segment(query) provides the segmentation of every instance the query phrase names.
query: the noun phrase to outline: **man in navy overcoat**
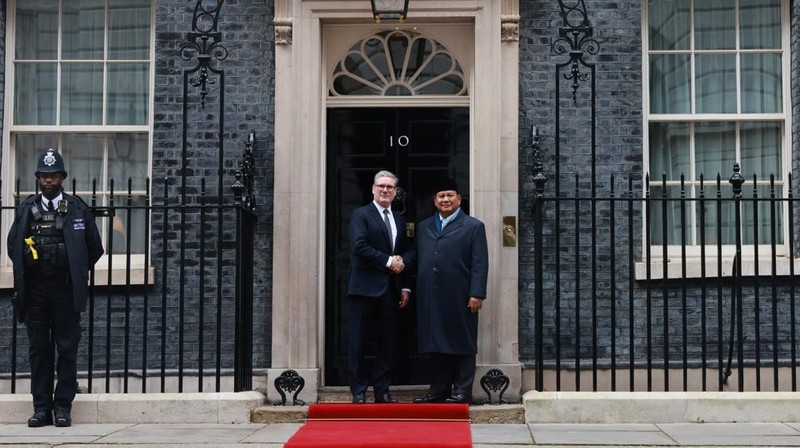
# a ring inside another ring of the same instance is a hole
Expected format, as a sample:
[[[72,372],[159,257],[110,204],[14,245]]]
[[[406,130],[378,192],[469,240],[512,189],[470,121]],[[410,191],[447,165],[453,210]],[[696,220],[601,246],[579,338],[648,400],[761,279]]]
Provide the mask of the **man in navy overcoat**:
[[[460,208],[461,198],[454,180],[445,178],[439,184],[433,198],[437,212],[420,223],[416,233],[416,253],[409,254],[417,263],[417,285],[416,290],[419,352],[430,354],[432,379],[427,395],[413,400],[419,403],[439,402],[466,403],[471,400],[471,393],[474,380],[477,349],[478,313],[486,296],[488,271],[488,252],[484,223],[468,215]]]

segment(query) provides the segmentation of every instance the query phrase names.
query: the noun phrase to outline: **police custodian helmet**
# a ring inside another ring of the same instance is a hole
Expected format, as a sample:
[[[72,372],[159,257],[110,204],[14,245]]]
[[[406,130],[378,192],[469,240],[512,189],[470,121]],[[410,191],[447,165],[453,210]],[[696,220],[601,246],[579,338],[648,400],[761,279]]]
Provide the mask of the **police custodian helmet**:
[[[65,169],[63,158],[56,150],[50,148],[42,154],[38,161],[35,176],[38,177],[42,173],[60,173],[65,177],[67,176],[67,172]]]

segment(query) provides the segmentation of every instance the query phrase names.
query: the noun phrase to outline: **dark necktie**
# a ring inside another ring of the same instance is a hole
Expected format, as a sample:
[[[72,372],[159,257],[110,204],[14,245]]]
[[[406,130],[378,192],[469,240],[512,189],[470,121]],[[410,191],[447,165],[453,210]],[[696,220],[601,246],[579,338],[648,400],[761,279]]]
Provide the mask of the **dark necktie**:
[[[55,211],[53,201],[47,201],[47,210],[51,212]]]
[[[393,246],[392,230],[390,221],[388,209],[384,209],[383,214],[384,212],[384,220],[390,240],[391,245]]]

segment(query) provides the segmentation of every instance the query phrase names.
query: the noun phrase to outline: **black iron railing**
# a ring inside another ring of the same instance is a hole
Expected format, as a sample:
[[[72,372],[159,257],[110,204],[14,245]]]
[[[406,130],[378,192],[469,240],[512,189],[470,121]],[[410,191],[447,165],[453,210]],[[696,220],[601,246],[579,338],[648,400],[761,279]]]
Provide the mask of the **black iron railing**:
[[[605,188],[588,188],[575,176],[572,190],[556,196],[548,190],[546,177],[538,173],[533,213],[536,337],[533,363],[537,375],[536,388],[563,390],[797,390],[797,295],[800,289],[794,270],[798,262],[795,236],[800,230],[796,213],[797,196],[789,174],[782,183],[771,177],[769,181],[744,180],[737,163],[728,182],[702,180],[690,188],[683,178],[671,188],[666,178],[636,186],[633,177],[600,179]],[[728,385],[728,377],[734,375],[737,383]]]
[[[90,300],[83,318],[84,336],[80,354],[79,376],[84,379],[86,390],[93,392],[125,392],[184,391],[184,385],[191,381],[191,391],[251,390],[252,386],[253,247],[256,219],[253,189],[254,155],[254,132],[248,136],[243,159],[235,174],[236,180],[227,193],[207,188],[203,178],[196,196],[170,195],[172,179],[164,179],[163,197],[154,197],[147,179],[145,192],[134,192],[130,180],[124,193],[115,191],[113,181],[109,182],[109,190],[100,192],[95,181],[90,195],[81,195],[94,212],[103,236],[106,253],[90,274]],[[0,341],[0,378],[11,381],[10,391],[16,392],[19,378],[28,374],[27,338],[20,336],[22,326],[14,320],[9,302],[12,290],[0,290],[0,303],[6,304],[0,316],[0,332],[9,335]],[[14,204],[6,205],[0,202],[0,219],[8,219],[21,198],[18,181]],[[233,384],[222,384],[225,377],[233,377]],[[75,193],[75,181],[67,191]],[[194,202],[177,199],[196,197]],[[131,385],[131,381],[138,381],[138,389]]]

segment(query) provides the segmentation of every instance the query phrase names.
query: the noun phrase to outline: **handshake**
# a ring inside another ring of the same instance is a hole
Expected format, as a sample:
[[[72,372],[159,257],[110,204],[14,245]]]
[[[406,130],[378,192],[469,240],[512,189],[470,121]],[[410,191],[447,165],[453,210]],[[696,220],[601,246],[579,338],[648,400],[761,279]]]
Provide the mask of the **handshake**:
[[[399,274],[403,271],[405,267],[403,259],[400,255],[394,255],[391,259],[391,264],[389,268],[392,274]]]

